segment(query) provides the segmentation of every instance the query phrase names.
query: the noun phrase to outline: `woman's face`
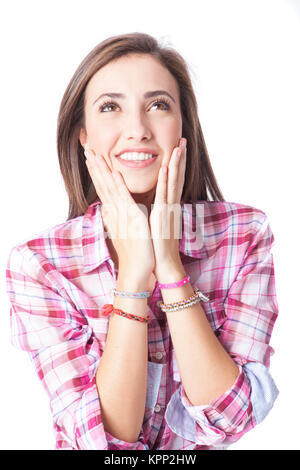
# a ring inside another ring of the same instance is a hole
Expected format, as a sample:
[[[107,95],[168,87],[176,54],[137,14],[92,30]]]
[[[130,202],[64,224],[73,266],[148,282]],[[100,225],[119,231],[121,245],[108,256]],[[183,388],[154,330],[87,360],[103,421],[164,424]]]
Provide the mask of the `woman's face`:
[[[85,128],[80,130],[80,141],[83,148],[88,143],[89,147],[97,154],[101,154],[105,159],[110,169],[119,171],[122,175],[128,189],[132,193],[148,193],[156,187],[159,169],[163,163],[168,164],[174,147],[179,145],[179,140],[182,134],[182,122],[180,106],[180,97],[177,82],[168,70],[155,59],[147,54],[139,55],[133,54],[126,57],[124,56],[108,64],[102,68],[92,77],[87,86],[85,96]],[[115,156],[128,149],[142,149],[143,147],[155,152],[158,156],[151,165],[141,168],[133,168],[125,166]],[[123,96],[113,97],[107,96],[114,92]]]

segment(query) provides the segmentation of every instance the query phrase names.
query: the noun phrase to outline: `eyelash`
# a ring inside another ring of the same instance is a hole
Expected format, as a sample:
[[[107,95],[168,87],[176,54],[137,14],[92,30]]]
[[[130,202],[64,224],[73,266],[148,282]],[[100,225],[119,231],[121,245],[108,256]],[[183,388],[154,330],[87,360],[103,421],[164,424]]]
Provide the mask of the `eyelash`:
[[[168,111],[170,107],[170,102],[166,99],[164,97],[153,102],[152,105],[157,104],[163,103],[166,107]],[[99,107],[99,111],[102,112],[103,108],[108,105],[113,105],[118,106],[117,104],[109,100],[107,100]]]

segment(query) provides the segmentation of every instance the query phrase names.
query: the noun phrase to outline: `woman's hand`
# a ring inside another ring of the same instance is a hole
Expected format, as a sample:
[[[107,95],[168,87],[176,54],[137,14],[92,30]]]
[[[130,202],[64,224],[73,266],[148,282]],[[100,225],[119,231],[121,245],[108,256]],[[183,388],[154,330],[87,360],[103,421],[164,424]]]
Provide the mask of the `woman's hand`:
[[[155,261],[153,248],[147,214],[136,204],[129,191],[122,176],[119,172],[111,171],[103,157],[95,154],[91,150],[85,149],[86,163],[97,193],[101,201],[101,213],[105,227],[112,241],[113,246],[118,255],[119,271],[124,268],[126,270],[137,274],[138,278],[148,279],[154,269]]]
[[[160,169],[154,203],[150,216],[150,226],[155,256],[155,274],[158,278],[160,273],[164,273],[169,269],[181,263],[179,252],[179,240],[181,237],[181,207],[180,203],[184,182],[186,163],[186,138],[181,138],[181,146],[174,148],[168,166],[163,165]],[[162,171],[166,168],[166,174]]]

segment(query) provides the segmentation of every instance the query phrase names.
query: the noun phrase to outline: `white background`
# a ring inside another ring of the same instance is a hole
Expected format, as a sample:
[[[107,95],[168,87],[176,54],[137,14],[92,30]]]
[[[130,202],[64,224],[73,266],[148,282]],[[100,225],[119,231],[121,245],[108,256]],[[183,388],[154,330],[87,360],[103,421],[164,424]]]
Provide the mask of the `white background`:
[[[10,346],[9,305],[5,282],[5,271],[9,250],[15,245],[67,219],[68,201],[59,169],[56,148],[56,124],[59,105],[68,82],[82,59],[101,41],[113,35],[132,32],[146,32],[175,47],[185,58],[190,68],[199,106],[199,115],[214,171],[226,200],[251,205],[266,211],[275,238],[274,257],[277,292],[280,311],[271,342],[276,354],[271,358],[271,372],[280,390],[280,395],[266,420],[240,439],[231,449],[300,449],[299,420],[299,316],[300,312],[299,291],[299,171],[300,147],[299,143],[300,75],[300,0],[194,0],[110,1],[75,0],[43,1],[10,1],[1,3],[1,63],[1,214],[1,303],[0,354],[1,360],[0,414],[1,418],[0,445],[2,449],[54,449],[54,437],[48,399],[26,354]]]

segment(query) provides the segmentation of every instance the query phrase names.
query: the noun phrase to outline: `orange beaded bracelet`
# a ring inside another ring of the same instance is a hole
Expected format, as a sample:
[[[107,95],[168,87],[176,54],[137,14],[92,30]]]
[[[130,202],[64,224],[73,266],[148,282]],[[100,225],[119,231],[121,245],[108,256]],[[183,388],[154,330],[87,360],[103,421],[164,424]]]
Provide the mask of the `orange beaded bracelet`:
[[[111,304],[106,304],[102,307],[101,312],[102,316],[107,316],[112,313],[115,313],[124,317],[130,319],[136,320],[143,323],[149,323],[151,320],[151,318],[148,314],[147,318],[138,316],[133,314],[127,313],[119,309],[113,308],[115,307]]]

